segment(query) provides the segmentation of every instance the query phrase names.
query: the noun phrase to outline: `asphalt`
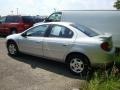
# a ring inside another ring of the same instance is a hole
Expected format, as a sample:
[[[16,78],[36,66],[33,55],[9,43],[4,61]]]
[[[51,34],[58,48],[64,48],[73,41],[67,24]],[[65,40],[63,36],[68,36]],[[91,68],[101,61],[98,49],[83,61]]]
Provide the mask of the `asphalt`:
[[[44,59],[36,57],[31,56],[29,55],[21,54],[20,56],[16,57],[12,57],[8,55],[5,43],[5,37],[1,37],[0,35],[0,90],[76,90],[79,88],[80,90],[84,90],[82,89],[85,88],[87,83],[86,80],[79,76],[72,75],[67,69],[65,64],[57,62]]]

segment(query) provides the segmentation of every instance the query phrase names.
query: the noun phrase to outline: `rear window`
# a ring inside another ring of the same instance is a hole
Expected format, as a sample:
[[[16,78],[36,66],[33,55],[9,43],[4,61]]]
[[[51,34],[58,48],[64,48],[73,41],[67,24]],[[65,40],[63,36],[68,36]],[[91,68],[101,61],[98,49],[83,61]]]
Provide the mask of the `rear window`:
[[[99,34],[91,29],[83,25],[75,24],[71,24],[71,26],[79,30],[85,34],[90,37],[98,36]]]
[[[24,23],[34,23],[33,17],[31,16],[23,16],[22,18]]]
[[[20,21],[20,17],[18,16],[9,16],[6,18],[6,22],[9,23],[16,23]]]

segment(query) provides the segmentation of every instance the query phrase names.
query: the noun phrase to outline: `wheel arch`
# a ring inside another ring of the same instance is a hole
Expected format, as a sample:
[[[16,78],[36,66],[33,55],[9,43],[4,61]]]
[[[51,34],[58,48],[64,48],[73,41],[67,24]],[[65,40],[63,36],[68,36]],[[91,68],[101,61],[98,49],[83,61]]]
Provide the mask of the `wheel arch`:
[[[8,52],[8,54],[12,56],[16,56],[19,55],[19,49],[16,42],[14,40],[10,39],[8,41],[7,39],[6,45]],[[13,50],[14,53],[11,53],[12,48],[11,51],[9,47],[10,43],[12,45],[13,44],[15,49],[17,49],[15,51]]]
[[[14,31],[18,32],[16,27],[12,27],[10,28],[10,32],[11,34],[12,30],[16,30]]]
[[[6,45],[7,45],[11,42],[15,43],[16,45],[18,44],[14,41],[16,40],[10,39],[8,41],[7,39]]]
[[[85,53],[77,52],[72,52],[68,54],[67,55],[65,59],[65,63],[68,63],[69,61],[69,59],[68,58],[72,55],[80,55],[84,56],[87,60],[87,62],[91,67],[91,63],[90,60],[87,55],[83,54]]]

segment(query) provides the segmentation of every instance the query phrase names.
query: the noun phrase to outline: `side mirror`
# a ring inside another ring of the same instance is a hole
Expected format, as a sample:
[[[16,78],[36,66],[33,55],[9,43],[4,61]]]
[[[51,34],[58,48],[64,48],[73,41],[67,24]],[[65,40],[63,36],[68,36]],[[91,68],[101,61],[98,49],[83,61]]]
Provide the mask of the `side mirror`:
[[[27,37],[26,33],[22,33],[21,36],[23,37]]]
[[[26,32],[24,33],[22,33],[21,36],[27,38],[27,36],[33,36],[31,34],[27,34]]]
[[[1,20],[0,23],[1,24],[2,24]]]

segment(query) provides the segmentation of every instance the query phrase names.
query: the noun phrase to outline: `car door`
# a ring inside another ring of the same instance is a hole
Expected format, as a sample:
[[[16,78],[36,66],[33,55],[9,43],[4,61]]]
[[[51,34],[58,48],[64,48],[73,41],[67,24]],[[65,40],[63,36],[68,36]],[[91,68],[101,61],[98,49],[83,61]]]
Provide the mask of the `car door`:
[[[2,17],[0,20],[0,33],[4,33],[5,27],[4,28],[5,24],[6,17]]]
[[[35,27],[34,27],[30,29],[22,34],[21,38],[19,38],[19,47],[20,51],[24,52],[25,53],[30,53],[28,54],[43,56],[43,38],[47,30],[48,26],[49,25],[40,25]]]
[[[44,48],[43,46],[44,50],[43,48],[44,52],[44,56],[50,58],[58,60],[63,60],[64,55],[72,48],[74,40],[73,35],[74,35],[73,31],[72,31],[69,29],[63,26],[59,25],[53,25],[49,34],[49,36],[44,38],[43,41],[44,41],[43,44]]]

